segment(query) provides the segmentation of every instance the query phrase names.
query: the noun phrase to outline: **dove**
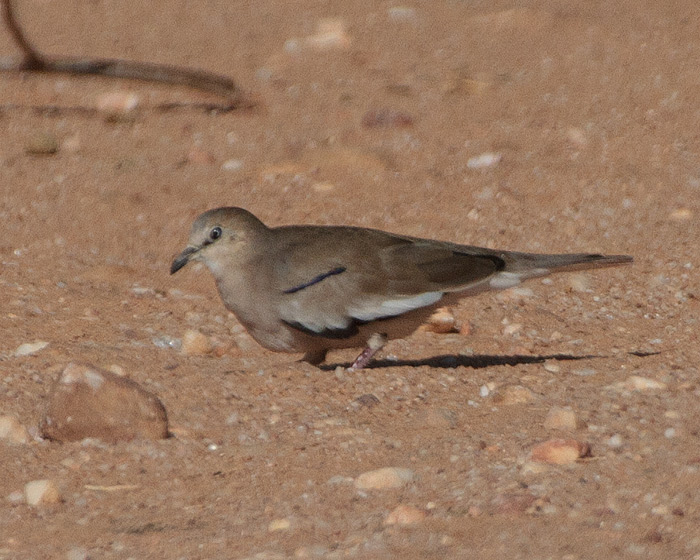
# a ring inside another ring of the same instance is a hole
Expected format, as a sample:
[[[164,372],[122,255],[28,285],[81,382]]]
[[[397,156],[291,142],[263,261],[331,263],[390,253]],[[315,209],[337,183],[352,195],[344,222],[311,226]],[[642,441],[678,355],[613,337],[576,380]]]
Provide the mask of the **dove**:
[[[303,354],[302,360],[318,365],[324,361],[329,350],[347,348],[364,348],[350,368],[364,368],[388,340],[408,336],[429,318],[436,308],[456,303],[462,298],[486,291],[513,287],[528,279],[562,271],[626,264],[632,262],[632,256],[585,253],[567,254],[540,254],[492,249],[396,234],[374,229],[348,226],[296,225],[269,227],[246,209],[235,207],[221,207],[204,212],[193,223],[187,246],[172,262],[170,273],[176,273],[191,261],[201,261],[211,271],[224,304],[259,344],[272,351]]]

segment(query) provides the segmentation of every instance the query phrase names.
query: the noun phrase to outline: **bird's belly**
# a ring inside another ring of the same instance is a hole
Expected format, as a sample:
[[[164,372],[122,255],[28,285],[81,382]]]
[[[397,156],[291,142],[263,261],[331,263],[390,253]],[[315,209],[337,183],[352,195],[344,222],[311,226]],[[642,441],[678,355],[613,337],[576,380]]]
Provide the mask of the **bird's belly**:
[[[444,298],[440,302],[389,318],[358,324],[358,331],[350,337],[328,337],[321,334],[315,335],[279,321],[262,321],[260,313],[248,319],[244,313],[232,310],[239,321],[255,341],[265,348],[274,351],[292,353],[305,353],[326,350],[364,347],[372,334],[377,333],[386,335],[389,340],[403,338],[411,334],[430,317],[437,307],[445,305],[445,300],[450,298]]]
[[[429,318],[438,305],[422,308],[394,317],[358,325],[358,332],[350,337],[340,338],[335,338],[320,336],[316,336],[288,327],[295,339],[298,351],[309,352],[323,348],[327,350],[349,348],[358,348],[366,346],[368,340],[371,335],[376,333],[385,334],[388,339],[399,339],[410,335]]]

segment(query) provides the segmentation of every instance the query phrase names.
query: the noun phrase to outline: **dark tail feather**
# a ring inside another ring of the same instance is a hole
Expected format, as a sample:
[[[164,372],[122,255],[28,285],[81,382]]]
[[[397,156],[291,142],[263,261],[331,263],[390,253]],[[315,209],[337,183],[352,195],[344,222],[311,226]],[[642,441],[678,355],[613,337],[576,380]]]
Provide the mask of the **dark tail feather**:
[[[632,263],[634,258],[629,255],[609,255],[580,253],[576,254],[554,254],[550,255],[544,254],[511,253],[503,256],[506,263],[505,271],[514,273],[532,271],[539,269],[552,272],[567,270],[577,270],[613,266]]]

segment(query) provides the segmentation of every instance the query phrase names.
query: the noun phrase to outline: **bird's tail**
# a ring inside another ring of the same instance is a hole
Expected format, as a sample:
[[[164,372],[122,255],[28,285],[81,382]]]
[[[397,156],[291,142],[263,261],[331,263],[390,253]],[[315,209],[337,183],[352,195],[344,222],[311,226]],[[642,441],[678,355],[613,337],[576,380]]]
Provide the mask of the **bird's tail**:
[[[574,254],[542,254],[520,253],[511,253],[503,255],[505,263],[505,272],[520,273],[527,273],[531,271],[537,275],[568,270],[577,270],[627,264],[633,262],[633,257],[628,255],[609,255],[582,253]],[[542,270],[540,274],[534,271]]]

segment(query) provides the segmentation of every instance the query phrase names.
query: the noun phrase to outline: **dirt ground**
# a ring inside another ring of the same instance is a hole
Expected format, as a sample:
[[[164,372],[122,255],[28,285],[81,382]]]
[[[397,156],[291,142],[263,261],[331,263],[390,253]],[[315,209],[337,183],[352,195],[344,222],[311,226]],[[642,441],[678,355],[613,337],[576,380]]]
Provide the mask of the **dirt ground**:
[[[20,3],[18,16],[39,48],[50,54],[101,56],[185,65],[235,77],[255,106],[227,113],[210,113],[193,107],[162,111],[163,102],[216,102],[216,97],[181,88],[95,78],[7,74],[0,76],[0,263],[0,414],[14,416],[33,436],[26,445],[0,441],[0,558],[259,558],[477,558],[482,559],[700,558],[700,497],[698,295],[700,188],[700,7],[696,0],[469,2],[274,1],[173,3],[34,0]],[[471,332],[444,335],[422,332],[387,346],[382,360],[366,371],[345,374],[334,366],[352,360],[354,351],[335,352],[324,370],[296,361],[298,356],[267,352],[251,340],[221,304],[209,272],[192,266],[170,277],[169,262],[184,246],[193,217],[206,209],[226,205],[245,206],[270,225],[294,223],[352,224],[505,249],[545,252],[589,251],[634,254],[635,265],[533,280],[518,289],[465,299],[452,312]],[[40,440],[38,429],[53,381],[71,360],[119,371],[159,396],[168,411],[172,437],[159,441],[57,443]],[[539,464],[530,457],[534,446],[557,437],[589,443],[592,456],[564,465]],[[354,485],[359,474],[382,467],[410,468],[415,478],[399,489],[362,490]],[[115,120],[69,107],[94,107],[101,96],[114,91],[139,96],[136,111]],[[56,505],[29,506],[21,494],[27,481],[50,478],[63,497]],[[187,329],[205,334],[218,351],[202,356],[183,354],[178,346]],[[579,427],[563,431],[544,423],[554,407],[571,407]],[[390,524],[397,505],[414,514],[413,524]],[[48,345],[30,355],[17,355],[20,344],[46,341]],[[54,154],[30,153],[47,138],[59,147]],[[0,53],[18,54],[7,33],[2,32]]]

